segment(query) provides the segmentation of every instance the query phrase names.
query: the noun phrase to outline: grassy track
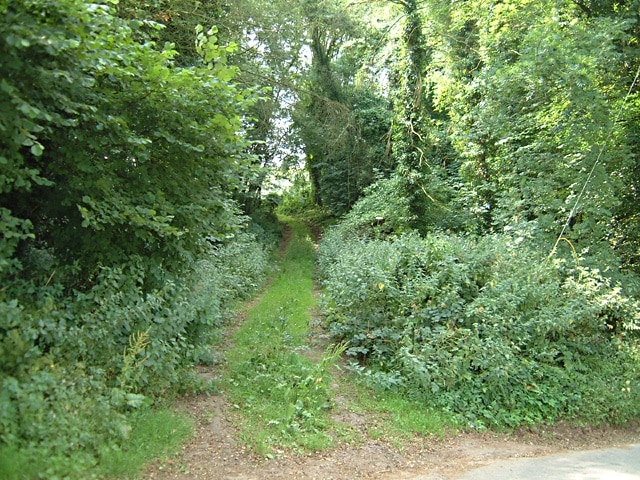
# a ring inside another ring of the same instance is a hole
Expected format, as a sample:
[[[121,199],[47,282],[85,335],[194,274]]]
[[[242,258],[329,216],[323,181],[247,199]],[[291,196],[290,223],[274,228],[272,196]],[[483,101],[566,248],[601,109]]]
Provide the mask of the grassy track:
[[[235,348],[229,355],[242,352],[247,349],[253,349],[257,334],[264,340],[277,342],[284,328],[297,347],[304,343],[309,323],[309,311],[316,305],[313,295],[314,249],[307,227],[300,222],[289,219],[288,223],[291,230],[291,239],[281,261],[279,271],[257,305],[249,311],[246,321],[234,338]]]
[[[291,240],[282,258],[279,271],[261,298],[247,313],[247,318],[231,340],[233,347],[227,352],[228,370],[223,387],[228,397],[239,412],[238,421],[243,442],[258,453],[268,456],[276,455],[280,449],[292,449],[302,451],[317,451],[332,446],[337,438],[352,440],[357,436],[349,425],[339,424],[330,420],[329,409],[332,405],[330,384],[339,385],[341,395],[350,398],[348,410],[370,413],[375,423],[370,432],[398,444],[409,439],[415,434],[426,435],[443,433],[450,421],[419,400],[409,399],[391,391],[375,392],[363,385],[349,380],[353,376],[347,375],[333,381],[330,372],[344,351],[344,347],[330,347],[319,360],[313,361],[306,355],[310,318],[316,303],[313,293],[314,285],[315,251],[308,229],[302,222],[288,218],[286,222],[291,230]]]
[[[311,314],[316,302],[313,295],[314,249],[307,227],[298,220],[285,219],[291,231],[291,239],[280,264],[280,269],[258,303],[247,312],[247,318],[230,342],[234,345],[227,354],[229,368],[224,388],[229,398],[240,412],[239,419],[243,440],[257,452],[270,457],[281,448],[291,448],[305,451],[325,448],[332,443],[327,412],[330,405],[329,369],[339,355],[339,351],[329,350],[320,362],[313,362],[304,355]]]

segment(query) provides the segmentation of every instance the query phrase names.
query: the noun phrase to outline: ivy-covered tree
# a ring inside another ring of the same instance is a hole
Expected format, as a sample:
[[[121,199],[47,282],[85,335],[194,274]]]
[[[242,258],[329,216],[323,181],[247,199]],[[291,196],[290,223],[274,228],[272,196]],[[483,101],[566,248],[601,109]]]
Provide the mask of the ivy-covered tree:
[[[599,18],[597,23],[582,16],[580,8],[574,3],[510,1],[488,8],[485,1],[468,2],[450,10],[446,20],[457,41],[469,48],[461,52],[454,43],[444,44],[439,62],[440,78],[438,103],[446,108],[451,119],[451,139],[462,161],[459,171],[462,199],[479,220],[478,226],[485,231],[533,222],[540,234],[559,235],[568,219],[566,235],[574,244],[593,245],[607,240],[612,213],[619,204],[625,181],[618,174],[627,157],[621,125],[612,123],[626,92],[614,73],[621,66],[620,43],[626,41],[626,22],[612,18]],[[586,184],[586,195],[579,195]]]
[[[451,200],[451,188],[447,182],[455,158],[446,136],[447,114],[445,109],[438,109],[434,100],[434,82],[431,73],[434,51],[442,32],[434,29],[435,22],[427,15],[435,15],[441,7],[438,2],[419,2],[411,0],[389,0],[388,4],[392,5],[393,18],[387,21],[387,38],[393,49],[387,60],[390,75],[389,95],[394,113],[389,146],[396,168],[395,173],[401,181],[396,183],[400,189],[397,194],[408,199],[414,222],[414,226],[422,231],[438,226],[452,226],[456,221],[446,204]]]
[[[367,65],[364,60],[380,45],[374,40],[380,36],[364,24],[357,21],[348,7],[339,3],[332,4],[308,4],[305,11],[311,56],[311,68],[295,113],[295,125],[304,145],[306,166],[308,170],[316,202],[326,206],[335,216],[345,213],[362,194],[364,188],[373,182],[377,176],[387,175],[391,168],[391,161],[386,151],[387,135],[390,119],[387,103],[380,90],[373,86],[372,79],[360,74]],[[373,46],[363,39],[373,40]]]

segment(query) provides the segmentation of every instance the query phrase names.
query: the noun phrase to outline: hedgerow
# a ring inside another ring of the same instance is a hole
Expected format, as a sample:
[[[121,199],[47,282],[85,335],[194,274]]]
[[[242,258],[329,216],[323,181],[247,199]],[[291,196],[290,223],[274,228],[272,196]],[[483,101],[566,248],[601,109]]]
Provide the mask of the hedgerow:
[[[190,385],[185,373],[188,366],[207,359],[207,345],[233,303],[252,291],[264,276],[268,257],[264,245],[249,233],[236,201],[254,162],[242,132],[246,110],[257,101],[256,95],[232,82],[237,70],[225,61],[237,46],[219,46],[215,28],[197,27],[192,41],[199,58],[189,67],[177,67],[174,44],[154,44],[159,23],[120,17],[117,2],[86,2],[82,0],[22,0],[0,3],[0,238],[0,478],[82,478],[109,451],[127,447],[131,413]]]
[[[135,257],[128,265],[103,269],[93,288],[69,298],[58,288],[27,290],[25,284],[13,283],[3,293],[19,300],[0,302],[0,329],[8,333],[0,345],[0,452],[19,450],[34,459],[48,459],[47,468],[36,473],[43,478],[70,475],[76,476],[101,460],[101,452],[110,445],[126,445],[130,429],[128,416],[130,412],[189,385],[188,368],[197,362],[207,360],[212,338],[230,315],[230,309],[260,285],[269,267],[269,250],[251,234],[239,233],[230,241],[211,249],[180,282],[167,282],[163,288],[150,292],[143,292],[144,275]],[[27,307],[28,296],[38,297]]]
[[[326,295],[326,323],[334,338],[348,342],[353,368],[379,388],[401,388],[414,397],[459,415],[470,426],[481,428],[489,426],[504,427],[552,421],[559,418],[579,418],[594,421],[621,422],[640,414],[640,364],[638,302],[597,270],[581,267],[579,263],[549,259],[522,239],[503,234],[477,238],[440,234],[425,235],[407,234],[385,239],[345,237],[339,228],[326,234],[319,248],[319,262]]]

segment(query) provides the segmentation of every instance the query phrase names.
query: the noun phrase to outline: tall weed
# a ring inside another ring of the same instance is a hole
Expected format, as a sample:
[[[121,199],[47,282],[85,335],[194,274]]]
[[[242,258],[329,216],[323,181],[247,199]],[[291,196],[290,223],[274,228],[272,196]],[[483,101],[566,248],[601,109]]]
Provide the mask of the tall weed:
[[[540,252],[505,234],[478,239],[437,234],[420,237],[412,233],[385,240],[348,238],[338,232],[328,232],[320,247],[319,258],[326,295],[327,326],[335,338],[348,342],[348,353],[354,357],[354,368],[380,388],[404,389],[408,394],[459,414],[471,427],[511,426],[541,422],[563,417],[618,422],[640,414],[640,365],[637,353],[638,302],[596,270],[547,259]]]

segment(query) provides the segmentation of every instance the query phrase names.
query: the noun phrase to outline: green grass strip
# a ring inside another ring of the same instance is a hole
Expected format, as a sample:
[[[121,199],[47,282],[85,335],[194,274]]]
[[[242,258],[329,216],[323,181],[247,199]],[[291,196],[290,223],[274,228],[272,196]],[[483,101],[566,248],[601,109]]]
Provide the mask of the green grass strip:
[[[240,413],[241,438],[258,453],[271,457],[281,448],[291,448],[302,451],[313,451],[328,447],[333,440],[329,432],[327,411],[330,404],[329,369],[341,352],[334,349],[327,352],[320,361],[315,362],[305,356],[307,335],[312,310],[317,303],[313,295],[315,258],[314,246],[308,228],[299,221],[287,217],[286,222],[291,230],[291,239],[280,264],[280,269],[258,303],[247,313],[247,318],[232,339],[233,347],[227,354],[229,368],[225,384],[226,393]]]
[[[246,321],[234,338],[235,348],[229,355],[242,352],[247,349],[253,350],[255,341],[259,339],[261,344],[265,341],[278,343],[283,340],[282,336],[283,330],[292,338],[288,339],[299,345],[304,343],[309,323],[309,312],[316,304],[313,294],[313,276],[315,265],[315,251],[306,225],[289,218],[288,224],[291,229],[291,241],[281,261],[279,270],[269,287],[263,294],[260,303],[250,310]]]
[[[192,434],[192,422],[188,417],[168,410],[158,410],[148,409],[136,413],[131,417],[132,429],[126,447],[113,450],[106,450],[102,452],[99,467],[101,471],[100,478],[112,478],[122,480],[132,478],[137,478],[143,466],[153,459],[168,457],[178,451],[180,447]]]
[[[192,433],[192,422],[188,417],[168,410],[160,410],[148,408],[131,414],[129,418],[131,430],[127,442],[122,446],[106,443],[99,446],[99,462],[95,464],[94,453],[81,448],[69,456],[65,453],[57,454],[49,449],[40,449],[36,448],[17,450],[7,446],[0,447],[0,478],[4,480],[49,479],[54,478],[77,479],[95,478],[124,480],[138,478],[144,466],[152,460],[169,456],[176,452]]]

